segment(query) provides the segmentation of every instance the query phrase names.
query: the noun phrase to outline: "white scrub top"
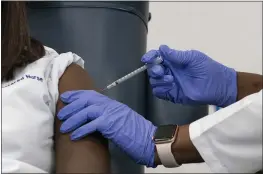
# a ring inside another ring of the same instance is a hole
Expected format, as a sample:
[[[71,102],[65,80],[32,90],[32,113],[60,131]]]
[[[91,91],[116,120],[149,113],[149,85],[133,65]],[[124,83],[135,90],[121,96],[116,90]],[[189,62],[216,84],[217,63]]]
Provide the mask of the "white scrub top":
[[[190,138],[204,160],[210,168],[213,173],[255,173],[262,170],[262,90],[259,92],[251,95],[229,106],[190,124]]]
[[[76,55],[70,52],[58,55],[59,54],[50,48],[45,47],[46,55],[42,58],[17,71],[15,77],[12,81],[2,83],[2,173],[52,173],[54,166],[53,137],[54,133],[53,129],[56,109],[56,104],[59,96],[58,89],[58,85],[59,79],[69,65],[74,62],[84,67],[84,61]]]

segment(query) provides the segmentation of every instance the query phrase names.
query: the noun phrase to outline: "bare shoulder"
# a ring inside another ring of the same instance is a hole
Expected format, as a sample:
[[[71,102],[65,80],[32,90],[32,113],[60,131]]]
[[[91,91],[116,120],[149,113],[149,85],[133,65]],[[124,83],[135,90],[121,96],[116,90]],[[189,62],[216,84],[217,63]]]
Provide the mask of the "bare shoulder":
[[[71,64],[65,71],[59,81],[59,92],[62,93],[69,90],[89,89],[95,89],[95,87],[90,76],[89,75],[87,71],[86,71],[80,66],[76,64]]]

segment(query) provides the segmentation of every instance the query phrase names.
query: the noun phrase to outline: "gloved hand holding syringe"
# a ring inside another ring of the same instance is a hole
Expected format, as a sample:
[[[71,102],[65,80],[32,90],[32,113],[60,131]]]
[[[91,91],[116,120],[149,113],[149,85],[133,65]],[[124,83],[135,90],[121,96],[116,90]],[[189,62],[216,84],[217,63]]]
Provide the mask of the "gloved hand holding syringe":
[[[106,90],[110,89],[118,85],[119,84],[120,84],[131,78],[140,73],[144,71],[148,68],[148,64],[147,64],[143,66],[124,76],[120,78],[112,83],[106,86],[102,91],[102,92]],[[162,63],[163,59],[161,57],[157,57],[154,63],[152,64],[158,64]]]

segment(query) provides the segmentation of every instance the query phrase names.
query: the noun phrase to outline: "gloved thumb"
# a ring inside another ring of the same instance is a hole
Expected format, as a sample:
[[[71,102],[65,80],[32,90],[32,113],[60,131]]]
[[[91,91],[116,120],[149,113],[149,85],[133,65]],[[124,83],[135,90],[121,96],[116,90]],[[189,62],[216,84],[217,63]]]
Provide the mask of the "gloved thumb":
[[[152,50],[148,51],[146,54],[145,53],[141,59],[142,63],[147,64],[151,64],[155,63],[156,58],[159,56],[159,52],[156,50]]]
[[[161,55],[161,57],[165,60],[163,61],[168,61],[172,63],[174,63],[180,66],[181,65],[185,65],[189,63],[189,57],[187,53],[188,52],[190,51],[183,51],[175,50],[170,48],[166,45],[162,45],[159,47],[159,51]]]
[[[100,118],[96,119],[82,126],[74,131],[71,135],[71,140],[75,141],[81,139],[89,134],[94,133],[96,131],[100,121],[102,120],[98,119]]]
[[[149,76],[153,78],[159,78],[164,76],[164,71],[165,71],[163,66],[161,65],[151,65],[147,70]]]

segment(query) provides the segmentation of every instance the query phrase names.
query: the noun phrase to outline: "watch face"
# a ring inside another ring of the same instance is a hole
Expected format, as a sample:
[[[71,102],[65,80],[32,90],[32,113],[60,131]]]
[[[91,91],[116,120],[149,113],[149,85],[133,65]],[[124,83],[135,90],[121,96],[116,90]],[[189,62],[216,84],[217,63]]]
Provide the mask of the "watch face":
[[[156,131],[154,138],[154,141],[157,142],[164,141],[168,141],[172,139],[173,138],[174,138],[175,133],[177,126],[175,125],[166,125],[162,126],[159,126]]]

